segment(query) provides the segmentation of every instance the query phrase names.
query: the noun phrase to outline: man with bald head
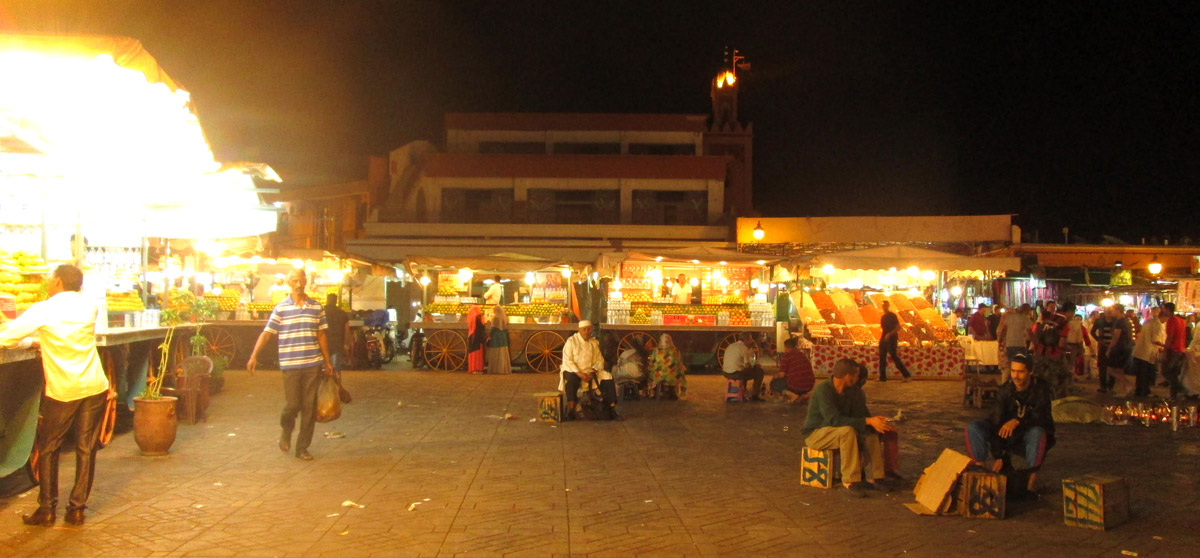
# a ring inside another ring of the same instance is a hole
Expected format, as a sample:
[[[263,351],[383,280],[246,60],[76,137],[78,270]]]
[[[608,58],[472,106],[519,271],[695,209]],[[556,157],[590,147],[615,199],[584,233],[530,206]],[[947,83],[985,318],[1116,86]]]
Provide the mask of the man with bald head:
[[[257,355],[273,334],[278,336],[279,365],[283,375],[286,403],[281,416],[282,431],[279,441],[279,449],[286,453],[291,449],[291,437],[296,424],[296,416],[300,415],[300,428],[296,441],[295,457],[304,460],[312,460],[313,456],[308,451],[315,427],[316,398],[321,372],[332,376],[333,368],[326,336],[328,324],[325,312],[320,303],[306,294],[307,278],[304,269],[297,269],[286,276],[290,294],[275,307],[267,324],[257,341],[247,363],[247,371],[253,375],[257,365]]]

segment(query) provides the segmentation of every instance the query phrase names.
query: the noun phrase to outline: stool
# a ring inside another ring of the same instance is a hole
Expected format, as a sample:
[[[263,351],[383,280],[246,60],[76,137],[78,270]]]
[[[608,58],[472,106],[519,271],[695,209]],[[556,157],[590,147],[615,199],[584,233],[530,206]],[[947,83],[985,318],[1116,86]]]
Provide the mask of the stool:
[[[640,388],[637,382],[629,381],[623,381],[618,384],[618,395],[621,400],[625,400],[636,401],[640,399]]]
[[[840,450],[819,450],[803,446],[801,450],[800,477],[800,485],[821,488],[832,488],[840,478]]]
[[[743,380],[727,379],[727,383],[725,395],[725,402],[745,402],[745,395],[746,381]]]
[[[538,411],[537,418],[539,422],[559,423],[562,419],[562,393],[557,392],[544,392],[532,394],[538,399]]]

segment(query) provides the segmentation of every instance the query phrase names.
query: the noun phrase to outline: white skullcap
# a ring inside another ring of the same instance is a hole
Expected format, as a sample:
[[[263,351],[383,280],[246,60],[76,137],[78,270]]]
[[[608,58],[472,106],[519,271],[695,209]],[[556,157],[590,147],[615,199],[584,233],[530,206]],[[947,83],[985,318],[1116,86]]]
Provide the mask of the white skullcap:
[[[578,328],[581,329],[592,326],[593,325],[591,321],[586,319],[579,322],[578,323]]]

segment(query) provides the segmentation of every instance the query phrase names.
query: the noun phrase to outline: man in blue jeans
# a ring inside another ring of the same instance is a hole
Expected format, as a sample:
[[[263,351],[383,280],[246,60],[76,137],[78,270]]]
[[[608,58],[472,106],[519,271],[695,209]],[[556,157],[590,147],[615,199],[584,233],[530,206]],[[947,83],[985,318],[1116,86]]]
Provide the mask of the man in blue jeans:
[[[1043,463],[1046,452],[1055,444],[1055,427],[1051,409],[1052,395],[1048,385],[1031,374],[1032,357],[1025,353],[1014,355],[1011,361],[1010,380],[999,388],[990,417],[969,424],[965,433],[968,453],[976,464],[983,466],[990,454],[996,458],[992,466],[992,471],[999,472],[1009,463],[1010,453],[1016,453],[1024,457],[1029,477],[1027,489],[1032,492],[1036,489],[1037,472]]]

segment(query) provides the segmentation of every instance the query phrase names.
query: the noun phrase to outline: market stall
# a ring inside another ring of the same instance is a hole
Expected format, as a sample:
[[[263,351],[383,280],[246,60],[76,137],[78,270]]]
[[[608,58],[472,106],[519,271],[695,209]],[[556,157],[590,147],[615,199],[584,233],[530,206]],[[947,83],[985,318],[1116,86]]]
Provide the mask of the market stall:
[[[1,311],[9,318],[45,296],[45,277],[57,263],[71,263],[84,270],[84,294],[98,306],[96,330],[100,354],[117,400],[129,405],[144,385],[152,350],[166,336],[154,312],[145,307],[148,247],[152,238],[226,238],[261,234],[275,229],[275,208],[260,203],[253,177],[274,175],[259,165],[221,165],[214,160],[187,91],[171,80],[136,40],[115,37],[0,34],[0,141],[0,234],[6,254],[0,255]],[[0,447],[0,476],[11,473],[27,460],[40,394],[40,367],[35,353],[0,350],[0,393],[4,393],[0,422],[5,430]],[[115,405],[108,409],[105,442],[115,421]]]
[[[432,368],[440,370],[457,370],[465,367],[467,359],[467,313],[474,304],[480,306],[485,326],[490,327],[494,305],[501,304],[508,319],[510,353],[515,364],[537,372],[556,372],[560,367],[562,346],[575,329],[576,316],[573,306],[572,291],[584,276],[579,267],[566,263],[509,254],[502,257],[449,260],[411,257],[406,266],[426,289],[434,293],[431,301],[423,301],[423,320],[412,324],[425,332],[425,359]]]
[[[882,334],[880,323],[883,302],[887,301],[900,322],[898,353],[914,376],[925,378],[960,378],[967,360],[963,348],[958,341],[950,308],[967,308],[967,304],[992,303],[985,292],[976,292],[974,286],[964,287],[966,281],[976,281],[985,284],[1006,270],[1020,268],[1015,258],[968,257],[905,247],[889,247],[825,255],[798,263],[798,273],[808,278],[791,297],[796,311],[813,343],[813,361],[816,374],[828,374],[838,359],[851,358],[867,366],[873,376],[878,375],[878,343]],[[988,362],[996,360],[992,355],[985,355]]]
[[[718,367],[722,366],[725,348],[736,340],[739,333],[750,332],[756,336],[750,347],[757,355],[760,341],[773,347],[777,324],[776,300],[784,284],[771,282],[767,273],[769,262],[758,256],[710,248],[685,248],[649,254],[638,253],[606,254],[600,266],[612,265],[614,280],[609,283],[606,317],[602,330],[619,335],[618,350],[622,352],[635,348],[649,350],[656,346],[661,334],[669,332],[691,366]]]

